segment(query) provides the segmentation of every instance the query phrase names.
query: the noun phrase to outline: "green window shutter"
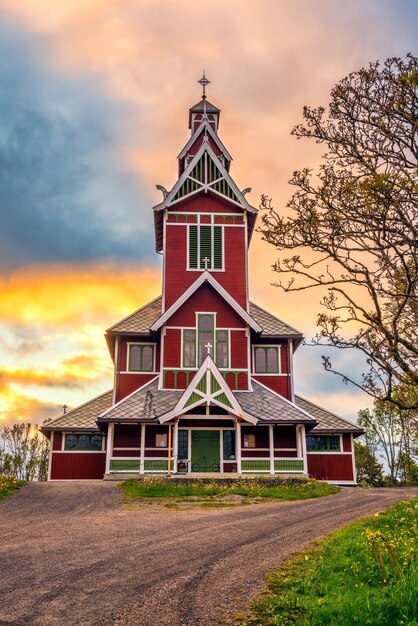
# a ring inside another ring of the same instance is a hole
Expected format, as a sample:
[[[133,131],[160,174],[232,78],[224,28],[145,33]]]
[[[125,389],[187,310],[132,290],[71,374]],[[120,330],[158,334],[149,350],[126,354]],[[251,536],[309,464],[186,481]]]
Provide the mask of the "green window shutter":
[[[197,225],[189,225],[189,267],[193,269],[198,269],[198,229]]]
[[[200,228],[200,266],[201,269],[205,269],[205,258],[209,259],[207,266],[209,270],[212,266],[212,256],[211,252],[212,246],[212,226],[201,225]]]
[[[214,226],[214,269],[222,269],[223,265],[223,251],[222,238],[223,230],[221,226]]]

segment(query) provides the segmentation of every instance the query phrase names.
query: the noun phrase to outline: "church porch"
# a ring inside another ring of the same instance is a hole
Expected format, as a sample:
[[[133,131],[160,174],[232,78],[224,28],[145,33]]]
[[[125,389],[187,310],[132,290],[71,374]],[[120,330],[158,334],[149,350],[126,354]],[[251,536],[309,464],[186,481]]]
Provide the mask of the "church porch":
[[[202,420],[202,416],[192,416],[188,414],[165,424],[140,423],[136,424],[112,423],[108,425],[108,442],[106,460],[106,476],[175,475],[196,478],[202,476],[267,475],[302,475],[307,473],[305,435],[304,426],[292,424],[284,425],[276,424],[248,425],[232,416],[222,417],[215,415]]]

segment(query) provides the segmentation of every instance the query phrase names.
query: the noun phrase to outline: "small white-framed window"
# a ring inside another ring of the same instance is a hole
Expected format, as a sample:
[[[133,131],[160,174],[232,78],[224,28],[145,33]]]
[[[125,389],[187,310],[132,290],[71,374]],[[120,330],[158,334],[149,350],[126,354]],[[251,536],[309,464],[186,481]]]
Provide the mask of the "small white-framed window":
[[[269,374],[280,373],[280,346],[254,346],[254,373],[267,373]]]
[[[155,344],[128,344],[128,371],[133,372],[154,372]]]
[[[341,452],[341,443],[339,435],[308,435],[307,438],[307,452]]]

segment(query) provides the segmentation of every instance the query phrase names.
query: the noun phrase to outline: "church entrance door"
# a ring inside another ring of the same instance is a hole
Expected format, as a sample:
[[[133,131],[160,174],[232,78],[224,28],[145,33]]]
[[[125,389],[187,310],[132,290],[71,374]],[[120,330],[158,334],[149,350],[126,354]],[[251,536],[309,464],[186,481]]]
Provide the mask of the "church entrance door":
[[[191,472],[205,472],[209,473],[220,472],[220,431],[208,430],[191,430]]]

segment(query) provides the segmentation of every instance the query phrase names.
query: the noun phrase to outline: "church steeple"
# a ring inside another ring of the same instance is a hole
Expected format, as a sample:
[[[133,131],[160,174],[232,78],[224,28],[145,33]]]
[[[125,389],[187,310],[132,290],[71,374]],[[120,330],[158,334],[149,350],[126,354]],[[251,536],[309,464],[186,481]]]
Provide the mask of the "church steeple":
[[[219,124],[220,110],[207,100],[206,91],[206,86],[212,82],[207,79],[205,73],[204,69],[202,77],[198,82],[203,88],[202,99],[189,110],[189,128],[192,134],[199,128],[203,121],[207,121],[213,130],[217,132]]]

